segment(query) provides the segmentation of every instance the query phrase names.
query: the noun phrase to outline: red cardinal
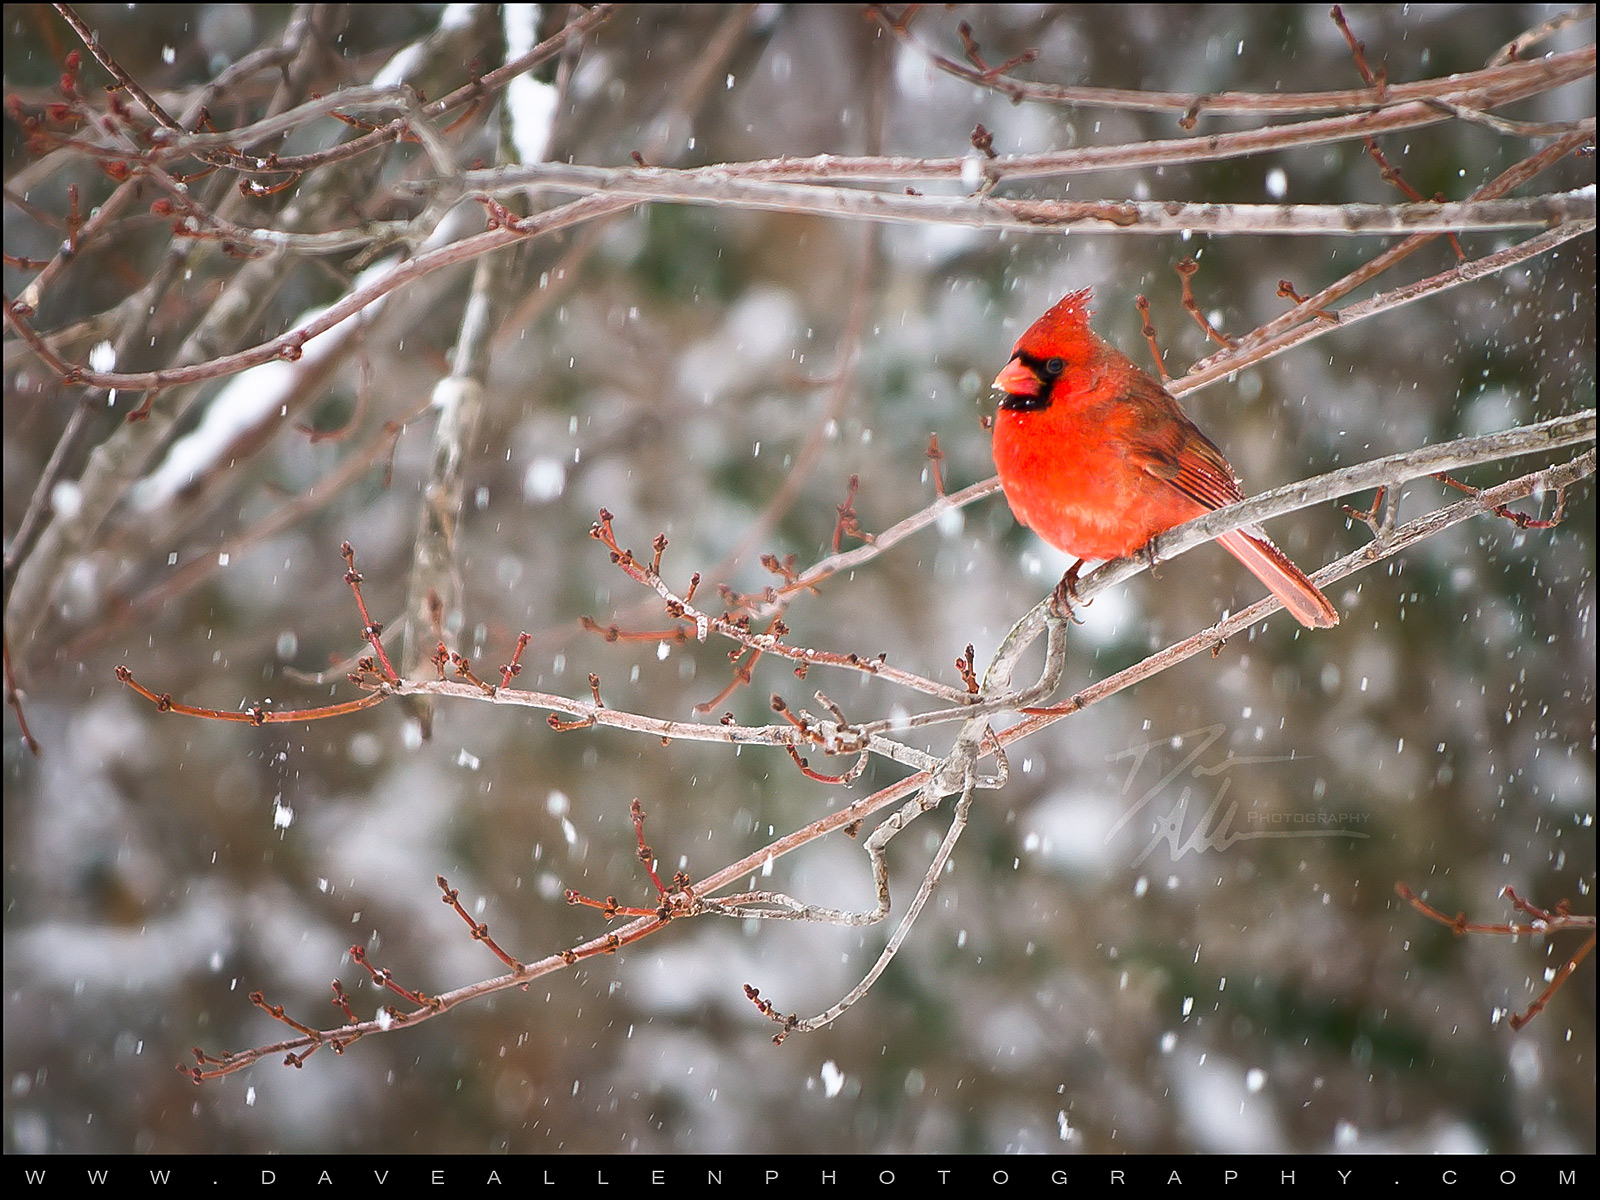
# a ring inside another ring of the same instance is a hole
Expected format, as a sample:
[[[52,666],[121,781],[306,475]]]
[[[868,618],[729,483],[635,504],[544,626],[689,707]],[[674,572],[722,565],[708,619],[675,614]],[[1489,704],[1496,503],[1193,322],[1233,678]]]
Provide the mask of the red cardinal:
[[[1153,378],[1090,331],[1089,290],[1069,294],[1034,323],[1017,342],[1011,359],[993,383],[1003,393],[994,425],[992,451],[1005,495],[1016,518],[1052,545],[1079,558],[1064,582],[1069,592],[1083,561],[1115,559],[1144,547],[1152,537],[1204,513],[1244,499],[1240,486],[1223,454],[1183,412],[1174,398]],[[1217,538],[1306,627],[1336,626],[1340,618],[1331,603],[1258,528],[1248,527]]]

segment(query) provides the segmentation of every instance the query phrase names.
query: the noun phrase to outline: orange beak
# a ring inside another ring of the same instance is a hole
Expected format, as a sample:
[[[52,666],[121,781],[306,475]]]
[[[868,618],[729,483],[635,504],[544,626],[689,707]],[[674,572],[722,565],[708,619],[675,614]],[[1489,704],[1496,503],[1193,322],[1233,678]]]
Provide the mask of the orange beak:
[[[1013,395],[1027,397],[1037,397],[1041,390],[1041,382],[1035,372],[1025,365],[1021,359],[1014,357],[999,374],[994,381],[992,387]]]

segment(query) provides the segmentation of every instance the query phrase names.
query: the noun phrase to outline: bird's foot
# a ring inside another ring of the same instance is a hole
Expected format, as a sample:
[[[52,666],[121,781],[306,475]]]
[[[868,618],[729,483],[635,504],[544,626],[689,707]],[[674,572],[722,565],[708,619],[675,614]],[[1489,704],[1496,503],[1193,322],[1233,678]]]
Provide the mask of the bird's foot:
[[[1081,604],[1087,608],[1093,601],[1081,601],[1077,591],[1077,583],[1079,571],[1083,560],[1079,559],[1065,574],[1053,590],[1051,598],[1051,607],[1055,615],[1081,625],[1084,621],[1076,614],[1074,604]]]
[[[1138,551],[1138,555],[1144,559],[1154,579],[1159,579],[1159,568],[1161,561],[1156,554],[1152,543],[1148,543]]]

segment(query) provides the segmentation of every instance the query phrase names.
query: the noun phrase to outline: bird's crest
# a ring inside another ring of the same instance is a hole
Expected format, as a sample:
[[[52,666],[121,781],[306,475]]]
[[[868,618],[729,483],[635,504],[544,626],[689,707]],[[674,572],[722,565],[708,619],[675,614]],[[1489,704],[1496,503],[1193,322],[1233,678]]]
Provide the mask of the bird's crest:
[[[1019,339],[1014,349],[1022,350],[1024,342],[1041,340],[1047,344],[1061,344],[1066,339],[1080,335],[1087,329],[1090,314],[1091,289],[1086,288],[1067,295],[1039,318]]]

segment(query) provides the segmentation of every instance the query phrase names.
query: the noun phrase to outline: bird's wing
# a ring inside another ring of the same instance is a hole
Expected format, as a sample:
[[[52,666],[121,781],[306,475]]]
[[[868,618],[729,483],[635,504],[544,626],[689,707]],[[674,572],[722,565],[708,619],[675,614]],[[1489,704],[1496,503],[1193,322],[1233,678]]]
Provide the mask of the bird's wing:
[[[1216,509],[1243,499],[1243,492],[1224,455],[1185,414],[1175,399],[1150,376],[1138,373],[1126,398],[1130,419],[1134,460],[1148,473],[1171,484],[1206,509]]]

